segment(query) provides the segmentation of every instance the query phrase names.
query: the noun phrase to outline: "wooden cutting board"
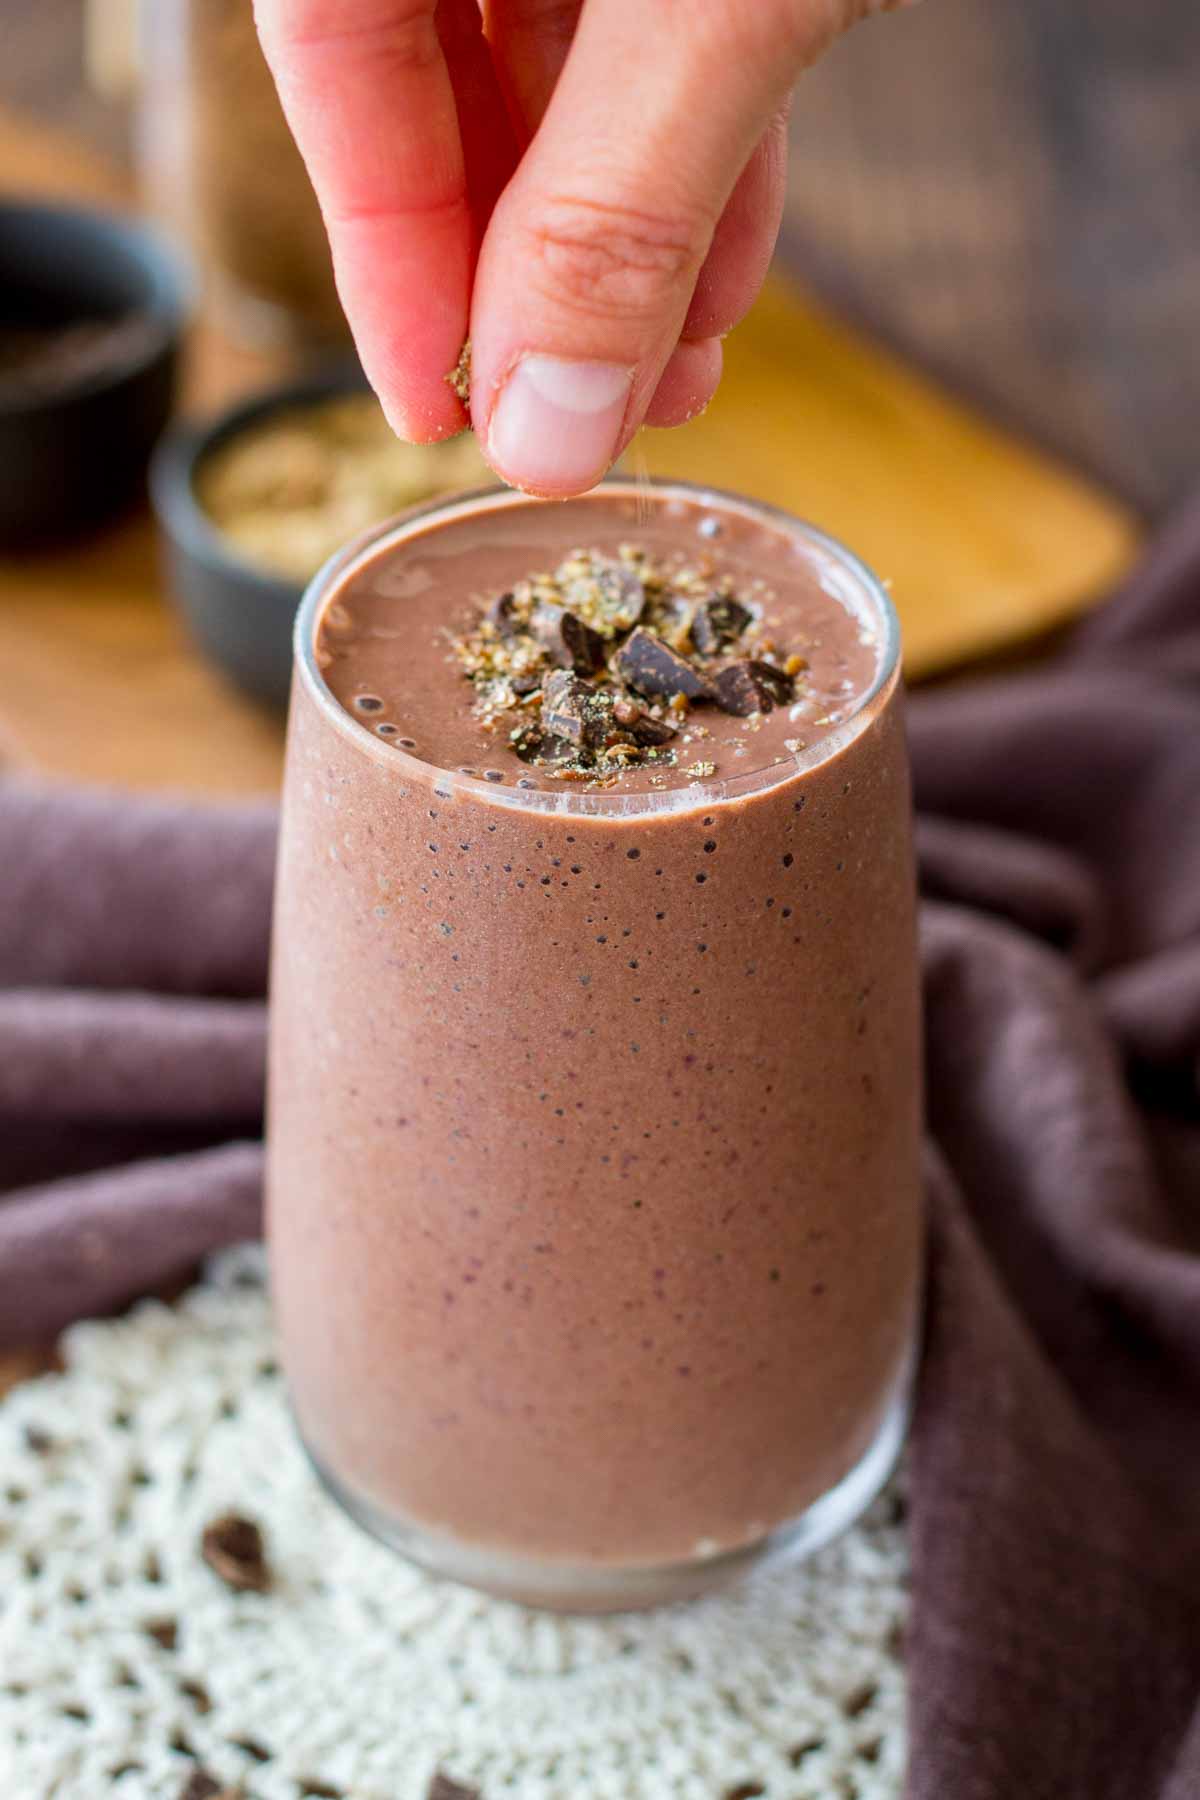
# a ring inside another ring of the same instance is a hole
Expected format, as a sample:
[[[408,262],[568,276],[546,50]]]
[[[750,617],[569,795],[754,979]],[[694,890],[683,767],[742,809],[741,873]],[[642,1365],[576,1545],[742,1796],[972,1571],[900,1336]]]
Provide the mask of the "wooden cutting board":
[[[1140,531],[1130,510],[1048,457],[1004,432],[829,316],[796,288],[774,279],[748,319],[728,341],[725,382],[709,414],[681,431],[646,433],[633,454],[651,470],[738,489],[800,512],[845,539],[891,582],[904,630],[908,674],[917,679],[974,656],[1010,648],[1067,620],[1109,588],[1134,555]],[[241,698],[191,651],[164,597],[151,519],[140,513],[80,548],[0,563],[0,739],[9,755],[61,775],[225,793],[267,790],[277,784],[282,746],[279,722]],[[78,146],[0,111],[0,182],[4,189],[121,204],[129,198],[118,175]],[[202,327],[192,343],[184,405],[209,407],[271,375],[268,361],[235,352]]]

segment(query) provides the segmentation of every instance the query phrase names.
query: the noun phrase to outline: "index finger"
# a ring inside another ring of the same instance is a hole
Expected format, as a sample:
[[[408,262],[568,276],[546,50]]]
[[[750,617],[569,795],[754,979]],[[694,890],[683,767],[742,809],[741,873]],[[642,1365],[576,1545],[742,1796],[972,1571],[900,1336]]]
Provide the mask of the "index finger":
[[[337,285],[366,372],[398,434],[421,442],[463,429],[464,411],[443,378],[456,360],[466,333],[476,240],[453,82],[440,41],[437,0],[256,0],[256,22],[288,121],[309,171],[330,239]],[[466,5],[478,14],[473,0],[451,0],[450,14]]]

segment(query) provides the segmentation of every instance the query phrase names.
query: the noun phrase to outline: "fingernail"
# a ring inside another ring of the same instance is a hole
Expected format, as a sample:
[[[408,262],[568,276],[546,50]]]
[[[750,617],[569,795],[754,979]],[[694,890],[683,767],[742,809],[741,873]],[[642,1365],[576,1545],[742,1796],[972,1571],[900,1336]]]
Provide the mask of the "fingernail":
[[[518,486],[549,493],[580,493],[598,481],[616,458],[631,387],[631,371],[615,365],[528,354],[513,367],[493,409],[488,434],[488,457],[505,477]]]

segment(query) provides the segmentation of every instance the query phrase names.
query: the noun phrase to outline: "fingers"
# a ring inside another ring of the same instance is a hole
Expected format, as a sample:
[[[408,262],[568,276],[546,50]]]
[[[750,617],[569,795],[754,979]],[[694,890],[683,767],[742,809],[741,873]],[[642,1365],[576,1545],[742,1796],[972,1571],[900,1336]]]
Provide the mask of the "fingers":
[[[306,163],[329,231],[338,287],[364,366],[396,431],[424,441],[462,429],[463,411],[443,378],[456,361],[467,327],[476,233],[455,94],[438,31],[455,39],[456,78],[477,90],[474,129],[485,127],[479,65],[462,56],[472,25],[483,49],[475,0],[362,0],[255,0],[259,31],[288,119]],[[486,182],[475,182],[475,206],[490,206]],[[507,133],[497,89],[493,100],[502,144]]]
[[[685,338],[717,337],[730,331],[743,318],[757,296],[767,272],[780,227],[786,194],[787,168],[787,107],[786,102],[767,128],[743,170],[716,227],[713,242],[698,277],[683,329]]]
[[[626,0],[588,0],[543,122],[493,216],[479,260],[472,317],[474,423],[491,462],[512,483],[554,497],[584,491],[607,469],[645,414],[677,343],[733,184],[813,46],[812,12],[824,31],[831,6],[798,7],[793,0],[713,0],[701,9],[670,0],[633,8]],[[742,297],[725,277],[727,290],[717,301],[740,306]],[[749,176],[751,194],[761,191],[762,170]],[[743,232],[740,211],[730,231]]]
[[[485,0],[485,29],[500,80],[521,144],[528,144],[540,122],[567,57],[582,9],[582,0]]]
[[[715,395],[722,373],[723,354],[720,338],[712,337],[696,341],[681,341],[672,352],[645,413],[644,424],[656,427],[671,427],[683,424],[702,413]]]

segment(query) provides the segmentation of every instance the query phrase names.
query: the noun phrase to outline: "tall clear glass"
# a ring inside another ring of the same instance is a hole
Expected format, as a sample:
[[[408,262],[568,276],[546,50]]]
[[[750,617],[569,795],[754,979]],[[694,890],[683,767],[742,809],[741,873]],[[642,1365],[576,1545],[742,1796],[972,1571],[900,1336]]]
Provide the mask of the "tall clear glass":
[[[429,1569],[535,1605],[612,1610],[696,1594],[770,1554],[811,1550],[853,1519],[884,1481],[903,1436],[918,1308],[920,1246],[918,993],[909,792],[895,615],[880,584],[854,556],[813,528],[732,496],[657,482],[648,504],[700,498],[716,514],[763,517],[792,535],[824,584],[869,624],[880,647],[876,679],[839,727],[781,768],[659,793],[528,789],[434,767],[373,735],[333,698],[314,653],[319,620],[357,569],[382,558],[402,571],[407,546],[533,501],[505,490],[422,508],[360,540],[317,576],[299,613],[275,917],[269,1122],[269,1236],[285,1366],[301,1433],[321,1477],[355,1519]],[[592,914],[601,886],[625,953],[602,964]],[[651,955],[653,1002],[629,1016]],[[596,505],[638,489],[620,480],[597,490]],[[436,918],[428,908],[433,845],[439,853]]]

